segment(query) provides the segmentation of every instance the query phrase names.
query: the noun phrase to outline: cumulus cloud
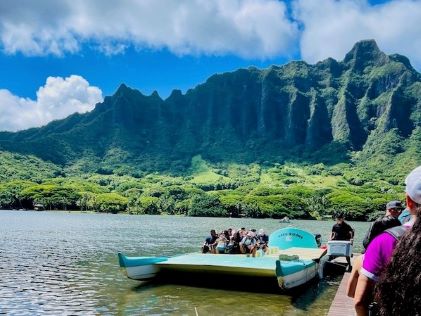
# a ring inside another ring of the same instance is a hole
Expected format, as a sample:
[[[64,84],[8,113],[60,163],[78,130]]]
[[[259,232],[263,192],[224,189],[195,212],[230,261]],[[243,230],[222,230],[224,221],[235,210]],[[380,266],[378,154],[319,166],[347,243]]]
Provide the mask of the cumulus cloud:
[[[4,89],[0,89],[0,131],[15,131],[33,127],[41,126],[55,119],[60,119],[76,112],[82,113],[93,109],[95,104],[102,101],[102,92],[99,88],[92,86],[81,76],[73,75],[67,78],[55,77],[48,77],[45,85],[39,88],[37,92],[37,99],[23,98],[14,95],[9,91]]]
[[[51,0],[38,1],[26,0],[2,0],[0,4],[0,42],[5,52],[12,54],[18,52],[28,55],[34,55],[74,53],[80,50],[83,44],[95,45],[99,50],[107,54],[121,53],[129,44],[139,49],[150,48],[156,49],[165,48],[177,54],[225,54],[229,53],[245,57],[263,58],[281,55],[291,55],[297,39],[298,30],[297,25],[288,18],[287,8],[284,2],[276,0],[182,0],[178,1],[160,0],[122,0],[117,2],[98,0],[65,0],[61,1]]]
[[[315,62],[330,57],[341,60],[354,43],[363,39],[375,39],[381,49],[388,53],[399,53],[408,56],[417,66],[421,66],[421,34],[420,30],[421,12],[421,1],[401,0],[395,0],[379,5],[372,6],[365,0],[298,0],[292,5],[295,18],[301,23],[303,28],[300,41],[300,48],[303,59],[309,62]]]

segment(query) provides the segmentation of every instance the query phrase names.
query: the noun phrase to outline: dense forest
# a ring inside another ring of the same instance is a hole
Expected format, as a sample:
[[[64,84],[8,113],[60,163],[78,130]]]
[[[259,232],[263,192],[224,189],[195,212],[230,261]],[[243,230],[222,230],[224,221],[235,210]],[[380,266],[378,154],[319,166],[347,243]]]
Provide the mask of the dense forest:
[[[30,209],[37,203],[43,204],[46,209],[56,209],[107,212],[127,212],[133,214],[174,214],[194,216],[238,216],[279,218],[287,215],[293,218],[314,218],[319,219],[331,215],[336,211],[342,211],[348,214],[348,218],[361,219],[375,216],[384,209],[385,204],[392,199],[403,199],[403,176],[380,169],[376,170],[344,163],[329,166],[324,164],[301,164],[291,163],[267,165],[251,164],[220,163],[211,165],[198,156],[193,157],[191,167],[184,176],[158,173],[150,173],[137,177],[121,174],[100,174],[96,173],[79,175],[64,172],[54,165],[48,164],[34,157],[28,157],[17,154],[3,153],[0,156],[1,167],[0,204],[3,208]]]
[[[148,96],[122,85],[113,96],[107,97],[89,113],[72,115],[44,126],[14,133],[0,132],[0,208],[31,209],[41,203],[45,208],[105,212],[127,212],[135,214],[175,214],[195,216],[226,216],[323,218],[338,210],[346,212],[351,219],[366,219],[383,210],[386,202],[392,199],[403,199],[404,175],[412,168],[421,164],[421,75],[413,69],[408,59],[400,55],[387,55],[380,51],[374,41],[363,41],[357,43],[341,62],[329,58],[314,65],[296,62],[261,70],[252,67],[210,77],[206,82],[183,94],[176,89],[165,101],[156,93]]]

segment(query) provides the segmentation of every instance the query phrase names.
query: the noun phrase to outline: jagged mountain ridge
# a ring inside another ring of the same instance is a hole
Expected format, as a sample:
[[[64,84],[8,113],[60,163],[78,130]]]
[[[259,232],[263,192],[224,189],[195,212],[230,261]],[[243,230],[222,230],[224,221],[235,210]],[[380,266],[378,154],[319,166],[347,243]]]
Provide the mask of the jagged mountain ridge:
[[[155,92],[149,97],[122,84],[113,96],[107,97],[90,112],[85,114],[74,114],[63,120],[55,121],[45,126],[15,133],[0,133],[0,149],[33,155],[64,165],[74,164],[84,158],[84,169],[92,170],[104,163],[115,166],[127,164],[143,170],[155,170],[187,166],[192,156],[198,154],[210,160],[273,161],[293,156],[298,159],[310,156],[316,151],[334,147],[334,151],[341,157],[349,150],[362,150],[367,142],[374,143],[392,130],[404,140],[419,132],[421,124],[421,75],[413,69],[408,59],[400,55],[387,55],[379,50],[374,40],[357,42],[341,63],[330,58],[313,65],[298,61],[261,70],[253,67],[211,76],[206,82],[183,94],[176,89],[165,101]],[[86,160],[92,160],[92,165],[86,166]],[[333,155],[331,150],[325,155]]]

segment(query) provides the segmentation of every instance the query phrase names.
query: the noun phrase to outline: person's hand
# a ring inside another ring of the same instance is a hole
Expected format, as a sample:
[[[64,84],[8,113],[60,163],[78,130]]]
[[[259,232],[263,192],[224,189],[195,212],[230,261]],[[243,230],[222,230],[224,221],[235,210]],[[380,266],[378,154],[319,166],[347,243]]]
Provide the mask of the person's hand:
[[[354,239],[352,237],[350,240],[351,245],[353,245],[353,243]]]

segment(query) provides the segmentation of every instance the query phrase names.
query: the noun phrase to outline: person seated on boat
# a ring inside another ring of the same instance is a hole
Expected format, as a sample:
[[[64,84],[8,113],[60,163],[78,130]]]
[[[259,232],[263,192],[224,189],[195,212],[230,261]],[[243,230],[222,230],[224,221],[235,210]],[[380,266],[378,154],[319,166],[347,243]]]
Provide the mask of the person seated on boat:
[[[318,234],[314,234],[314,236],[316,243],[319,248],[321,247],[322,238],[321,234],[317,233]]]
[[[248,232],[247,231],[243,226],[242,229],[241,227],[239,231],[241,238],[242,236],[242,238],[246,236]]]
[[[331,237],[330,235],[330,240],[350,241],[352,245],[354,235],[354,231],[352,227],[344,221],[344,215],[341,213],[337,213],[336,218],[336,223],[332,228]],[[346,260],[348,265],[348,271],[352,271],[351,259],[350,261],[350,256],[346,256]],[[334,259],[336,257],[332,256],[329,256],[328,260],[330,261]]]
[[[228,242],[229,240],[231,235],[229,231],[230,230],[224,230],[223,232],[225,236],[225,237],[227,240]]]
[[[235,230],[231,230],[231,234],[228,239],[228,244],[227,244],[225,253],[234,254],[235,248],[234,250],[236,242],[235,241],[235,234],[236,234]]]
[[[226,252],[226,248],[228,243],[228,238],[227,240],[226,236],[224,232],[221,232],[219,235],[218,239],[216,241],[216,253],[220,254],[224,254]]]
[[[213,253],[215,252],[216,242],[218,235],[217,235],[215,230],[213,228],[210,232],[210,236],[206,238],[206,239],[202,247],[202,253],[206,253],[210,252]]]
[[[229,253],[232,254],[239,254],[241,253],[240,246],[240,242],[242,241],[243,237],[240,230],[237,231],[233,230],[230,239],[229,244],[233,245],[232,246],[229,250]]]
[[[256,237],[254,233],[250,231],[247,234],[242,240],[240,243],[240,247],[241,253],[246,254],[252,254],[254,257],[257,249],[256,244],[257,246],[257,241]]]
[[[384,216],[379,218],[373,222],[367,232],[363,241],[363,247],[364,249],[362,253],[364,253],[368,246],[371,241],[377,236],[384,231],[390,228],[402,225],[398,218],[401,213],[403,209],[401,201],[392,201],[386,204],[386,212]]]
[[[268,246],[269,236],[265,233],[263,229],[259,229],[259,231],[257,237],[257,250],[261,249],[265,252],[267,252],[268,248]]]
[[[230,226],[230,229],[229,227],[227,231],[228,233],[228,239],[231,235],[232,237],[233,231],[233,230]]]

